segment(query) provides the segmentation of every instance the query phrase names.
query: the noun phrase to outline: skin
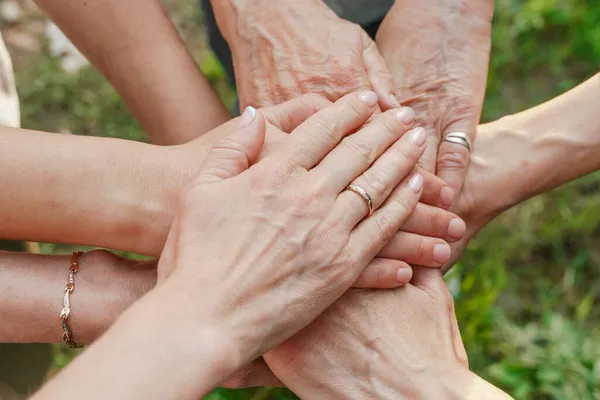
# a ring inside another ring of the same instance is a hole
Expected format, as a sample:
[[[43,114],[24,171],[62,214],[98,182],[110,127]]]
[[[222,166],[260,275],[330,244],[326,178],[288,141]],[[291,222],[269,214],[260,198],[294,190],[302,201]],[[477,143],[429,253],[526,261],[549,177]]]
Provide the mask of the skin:
[[[423,189],[423,177],[410,172],[425,148],[425,136],[402,135],[403,127],[392,112],[383,115],[349,137],[344,137],[360,127],[375,111],[377,96],[363,97],[355,94],[348,96],[309,119],[292,133],[278,153],[257,162],[267,130],[263,116],[247,112],[241,117],[237,130],[214,147],[199,173],[183,193],[159,266],[159,286],[137,304],[103,337],[33,397],[38,399],[71,397],[104,398],[197,398],[205,394],[236,369],[295,334],[345,292],[360,272],[394,234],[416,205]],[[353,193],[339,192],[338,187],[363,178],[371,172],[390,182],[390,190],[376,199],[377,211],[365,220],[367,209]],[[369,158],[353,157],[357,148],[350,143],[371,137]],[[176,346],[150,346],[151,341],[172,336],[173,329],[180,333]],[[338,122],[334,129],[324,132],[317,128],[332,118]],[[338,174],[338,157],[345,158],[349,166],[346,174]],[[299,218],[298,209],[305,210],[308,199],[313,205],[311,212]],[[253,186],[255,192],[247,198],[240,196]],[[306,257],[297,257],[298,246],[305,250]],[[232,208],[221,207],[224,200],[231,203]],[[247,233],[261,231],[261,237]],[[279,210],[273,219],[271,210]]]
[[[4,237],[26,238],[45,241],[88,244],[156,255],[163,248],[179,193],[189,182],[188,176],[198,169],[203,161],[202,154],[218,138],[235,128],[235,120],[182,147],[167,148],[126,141],[50,134],[39,132],[3,131],[3,161],[19,174],[3,174],[2,186],[8,189],[0,193],[0,200],[4,203],[2,233]],[[3,290],[0,313],[13,322],[0,328],[0,340],[7,342],[60,342],[61,334],[56,319],[56,295],[64,289],[67,260],[62,258],[30,256],[2,253],[0,257]],[[81,288],[73,294],[73,304],[85,304],[86,313],[73,312],[70,322],[77,343],[91,343],[132,303],[156,284],[156,263],[146,263],[142,273],[138,262],[117,257],[105,252],[93,252],[82,257],[80,271],[77,276]],[[447,236],[454,214],[420,203],[406,222],[407,232],[396,233],[394,240],[400,240],[404,246],[397,246],[392,241],[353,283],[353,287],[385,288],[396,287],[409,281],[412,275],[408,261],[438,267],[450,256],[448,250],[441,260],[435,261],[435,246],[449,250],[448,244],[441,237]],[[291,131],[315,112],[315,107],[329,103],[313,95],[260,111],[269,121],[262,157],[278,153],[278,148],[288,137],[285,131]],[[441,183],[430,175],[422,197],[434,203],[439,196]],[[52,212],[37,215],[26,212],[40,207],[51,208]],[[73,191],[73,182],[86,182],[86,190]],[[38,175],[34,170],[43,170],[53,177],[51,186],[46,177]],[[379,179],[368,178],[361,185],[367,188]],[[23,293],[36,293],[35,298],[23,297]],[[54,148],[51,158],[43,149]],[[406,132],[412,127],[398,121]],[[37,307],[20,307],[34,301]],[[42,193],[35,189],[41,185],[47,188]],[[370,188],[374,196],[378,188]],[[406,108],[394,112],[406,113]],[[70,168],[74,162],[80,168]],[[430,232],[432,237],[423,236]]]
[[[596,105],[600,99],[600,75],[596,75],[576,88],[539,106],[498,120],[480,127],[478,145],[474,151],[463,191],[457,202],[459,207],[457,211],[467,222],[467,238],[455,244],[452,262],[459,257],[469,238],[501,212],[524,200],[599,169],[600,161],[596,155],[600,148],[600,123],[596,117]],[[306,389],[305,398],[317,393],[317,398],[360,398],[378,387],[370,387],[378,370],[372,370],[370,379],[364,380],[347,378],[364,371],[364,365],[373,362],[372,354],[357,345],[375,338],[386,344],[387,352],[381,358],[386,357],[391,364],[402,361],[404,355],[391,351],[396,348],[406,348],[405,333],[415,330],[419,337],[426,337],[432,330],[424,325],[406,322],[403,302],[391,298],[403,297],[404,289],[391,291],[350,291],[312,325],[322,322],[322,326],[311,326],[279,348],[266,355],[269,365],[256,361],[251,368],[239,371],[230,381],[231,386],[242,387],[283,384],[279,379],[299,393]],[[454,376],[455,364],[447,367],[450,371],[433,370],[445,375],[448,371],[453,379],[465,379],[472,383],[469,396],[460,398],[503,398],[482,380],[464,372]],[[455,319],[452,312],[452,334],[456,357],[464,366],[467,362]],[[432,271],[418,270],[412,284],[418,287],[439,281]],[[392,387],[400,385],[396,390],[417,390],[402,384],[410,381],[385,372],[384,377]],[[421,388],[435,387],[437,380],[428,378]],[[414,343],[417,349],[425,343],[436,343],[437,339]],[[428,323],[441,324],[439,314]],[[346,356],[351,349],[357,349],[353,356]],[[273,368],[278,377],[269,372],[269,366]],[[351,323],[352,329],[339,328]],[[386,365],[388,370],[394,371],[393,365]],[[356,386],[366,381],[367,387]],[[441,338],[450,338],[448,331]],[[343,362],[339,360],[340,354],[344,355]],[[447,307],[452,303],[446,298]],[[375,350],[370,344],[369,351]]]
[[[470,372],[466,363],[466,353],[458,332],[452,299],[439,271],[419,270],[411,283],[400,289],[381,292],[363,292],[352,290],[348,292],[306,329],[263,357],[276,375],[301,398],[354,399],[397,399],[401,398],[424,399],[506,399],[511,398]],[[372,298],[379,304],[374,308],[369,304]]]
[[[441,141],[450,132],[465,132],[474,143],[485,92],[491,40],[491,26],[494,9],[494,0],[465,1],[461,0],[397,0],[380,26],[376,39],[377,46],[393,74],[401,104],[413,107],[418,115],[418,124],[429,131],[428,148],[421,164],[425,169],[435,173],[449,185],[456,193],[460,192],[466,176],[469,163],[469,152],[463,145]]]
[[[217,1],[211,1],[220,31],[231,48],[240,104],[261,107],[280,103],[307,93],[317,93],[333,101],[348,93],[358,90],[372,89],[379,95],[381,109],[385,110],[401,106],[395,95],[396,91],[392,76],[374,43],[361,27],[340,18],[321,0],[283,0],[275,2],[266,0],[235,0]]]
[[[229,120],[231,117],[197,67],[159,0],[134,0],[130,1],[108,0],[36,0],[37,5],[50,17],[89,60],[112,84],[149,135],[154,144],[185,143]]]

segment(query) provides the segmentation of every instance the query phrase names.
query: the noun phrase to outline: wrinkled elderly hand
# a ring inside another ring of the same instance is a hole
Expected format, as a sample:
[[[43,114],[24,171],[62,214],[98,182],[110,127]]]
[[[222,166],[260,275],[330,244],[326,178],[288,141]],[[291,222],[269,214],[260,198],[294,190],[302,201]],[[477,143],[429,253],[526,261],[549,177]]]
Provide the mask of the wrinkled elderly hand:
[[[398,398],[448,398],[447,394],[469,387],[471,378],[467,368],[467,359],[454,314],[453,301],[442,279],[440,270],[419,270],[412,283],[403,288],[384,292],[349,291],[308,327],[295,336],[263,357],[276,376],[302,398],[353,399]]]
[[[242,1],[214,3],[218,24],[232,52],[237,88],[242,108],[248,105],[261,107],[280,103],[306,93],[321,94],[333,101],[350,92],[370,88],[378,94],[380,106],[384,110],[399,106],[392,77],[374,43],[360,26],[340,18],[320,0],[298,0],[258,1],[240,0]]]
[[[469,151],[460,144],[441,141],[450,132],[464,132],[474,142],[484,97],[490,49],[491,23],[494,5],[492,0],[465,1],[461,0],[403,0],[396,2],[382,23],[377,35],[377,45],[395,78],[398,96],[402,104],[412,107],[418,115],[418,124],[426,128],[429,134],[428,148],[421,165],[429,171],[434,172],[458,193],[463,185],[469,162]]]

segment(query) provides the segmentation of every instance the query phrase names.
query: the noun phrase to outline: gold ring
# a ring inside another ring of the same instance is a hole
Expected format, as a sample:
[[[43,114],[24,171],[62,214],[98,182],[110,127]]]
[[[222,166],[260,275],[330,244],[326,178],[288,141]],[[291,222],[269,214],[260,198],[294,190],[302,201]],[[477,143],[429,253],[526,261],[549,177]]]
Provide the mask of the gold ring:
[[[360,196],[368,207],[368,215],[366,216],[370,216],[373,213],[374,209],[373,202],[371,197],[364,189],[359,186],[353,184],[349,184],[346,188],[346,190],[352,191]]]

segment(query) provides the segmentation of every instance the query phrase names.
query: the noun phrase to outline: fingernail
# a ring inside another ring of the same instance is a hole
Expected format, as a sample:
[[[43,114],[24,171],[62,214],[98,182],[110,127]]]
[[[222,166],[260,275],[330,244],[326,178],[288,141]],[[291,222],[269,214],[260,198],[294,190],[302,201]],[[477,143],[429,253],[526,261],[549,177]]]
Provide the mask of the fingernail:
[[[396,274],[396,278],[398,282],[404,284],[410,282],[410,281],[412,277],[413,273],[411,268],[401,268],[399,269],[398,269]]]
[[[396,117],[396,119],[406,125],[407,125],[411,124],[414,120],[415,118],[415,114],[413,109],[408,107],[403,107],[397,112]]]
[[[441,189],[440,194],[440,202],[444,207],[448,207],[453,204],[455,193],[454,195],[454,190],[447,186],[445,186]]]
[[[364,103],[371,107],[373,107],[378,104],[378,97],[376,93],[372,91],[364,91],[359,94],[359,99]]]
[[[254,120],[256,116],[256,110],[254,107],[248,106],[239,118],[237,127],[240,128],[244,128],[249,126]]]
[[[466,231],[466,226],[463,220],[459,218],[453,218],[450,222],[448,228],[448,235],[453,238],[456,239],[461,239],[464,235]]]
[[[422,146],[425,142],[426,138],[426,134],[425,129],[419,127],[414,129],[410,132],[410,139],[414,144],[418,146]]]
[[[395,107],[400,107],[401,105],[398,99],[394,94],[390,93],[388,96],[389,101],[392,106]]]
[[[423,178],[420,174],[415,174],[410,180],[408,184],[408,187],[416,193],[418,193],[422,190],[423,186]]]
[[[442,264],[446,263],[449,259],[451,254],[451,249],[449,245],[445,243],[443,244],[438,244],[434,245],[433,250],[433,260],[438,263]]]

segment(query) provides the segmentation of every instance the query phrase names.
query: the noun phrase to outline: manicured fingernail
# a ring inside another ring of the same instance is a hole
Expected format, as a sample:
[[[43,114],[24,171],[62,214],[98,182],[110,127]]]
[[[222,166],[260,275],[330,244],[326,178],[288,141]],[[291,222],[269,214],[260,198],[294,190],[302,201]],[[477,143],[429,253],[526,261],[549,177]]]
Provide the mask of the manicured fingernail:
[[[387,96],[389,101],[392,106],[397,108],[401,106],[401,105],[397,97],[393,94],[390,94]]]
[[[371,107],[373,107],[378,104],[378,97],[376,93],[372,91],[364,91],[359,94],[359,99],[364,103]]]
[[[444,207],[448,207],[453,204],[455,194],[453,189],[447,186],[445,186],[441,189],[440,194],[440,202]]]
[[[410,139],[414,144],[418,146],[422,146],[425,142],[426,138],[426,134],[425,129],[419,127],[412,130],[409,135],[410,135]]]
[[[402,107],[396,114],[396,119],[406,125],[407,125],[411,124],[414,120],[415,118],[415,114],[412,108],[406,107]]]
[[[396,274],[396,278],[399,283],[405,284],[409,282],[410,282],[411,278],[412,278],[413,272],[411,268],[402,268],[398,269]]]
[[[250,106],[248,106],[239,118],[237,127],[240,128],[244,128],[249,126],[254,120],[256,116],[256,109]]]
[[[433,250],[433,260],[438,263],[442,264],[446,263],[449,259],[451,254],[451,249],[449,245],[445,243],[443,244],[438,244],[434,245]]]
[[[457,239],[461,239],[464,235],[466,231],[466,226],[463,220],[459,218],[453,218],[450,222],[448,228],[448,235],[453,238]]]
[[[416,193],[418,193],[422,190],[423,186],[423,178],[420,174],[415,174],[410,180],[408,184],[408,187]]]

